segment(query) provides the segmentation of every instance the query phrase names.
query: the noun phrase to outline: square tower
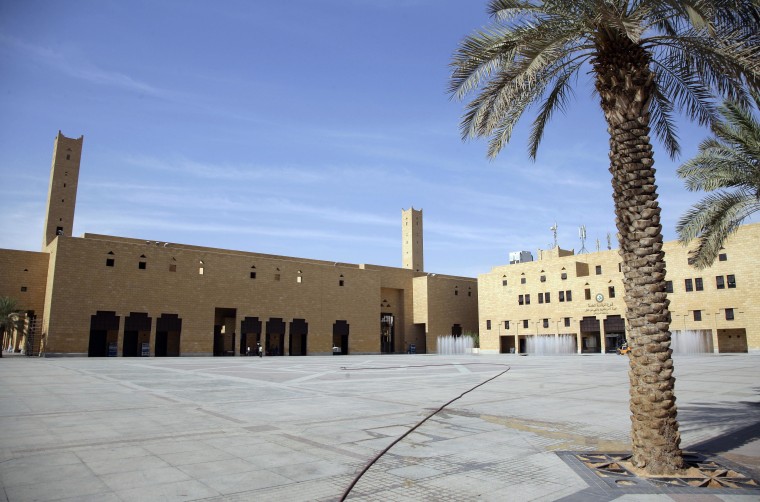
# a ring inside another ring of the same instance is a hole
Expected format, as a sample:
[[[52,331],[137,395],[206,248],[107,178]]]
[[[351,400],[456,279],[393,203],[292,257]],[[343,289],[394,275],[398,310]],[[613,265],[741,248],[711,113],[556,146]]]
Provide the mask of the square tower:
[[[402,268],[409,269],[419,272],[424,272],[423,236],[422,210],[415,210],[413,207],[407,210],[402,210]]]
[[[60,130],[55,140],[49,186],[46,216],[43,231],[43,251],[59,235],[72,236],[83,139],[83,135],[76,139],[64,137]]]

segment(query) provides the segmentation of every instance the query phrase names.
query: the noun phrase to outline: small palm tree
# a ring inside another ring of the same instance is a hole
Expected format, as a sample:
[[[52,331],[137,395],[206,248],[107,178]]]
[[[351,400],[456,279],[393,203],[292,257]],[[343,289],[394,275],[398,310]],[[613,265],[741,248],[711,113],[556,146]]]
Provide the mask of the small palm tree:
[[[10,333],[12,328],[18,326],[19,322],[18,312],[21,310],[14,298],[4,296],[0,298],[0,357],[2,357],[2,350],[4,349],[6,341],[6,334]]]
[[[676,413],[664,257],[650,128],[660,138],[672,158],[680,151],[672,117],[676,108],[705,125],[717,117],[712,95],[716,92],[742,103],[747,101],[746,83],[760,81],[760,6],[756,0],[489,0],[488,7],[493,23],[463,40],[453,57],[450,92],[458,98],[476,94],[467,106],[461,125],[463,138],[487,137],[489,157],[495,157],[508,142],[516,124],[531,106],[538,106],[529,141],[530,156],[534,158],[551,115],[565,108],[579,75],[591,75],[609,133],[611,179],[620,247],[630,343],[630,399],[633,464],[652,474],[676,473],[683,465]]]
[[[692,264],[699,269],[709,267],[716,259],[725,241],[749,215],[760,210],[760,123],[750,110],[732,101],[726,101],[719,109],[722,119],[713,126],[714,137],[709,138],[700,143],[698,155],[680,166],[677,172],[680,177],[685,179],[687,190],[714,192],[703,199],[681,217],[677,226],[680,242],[686,245],[698,238],[698,245],[690,254]],[[760,111],[760,93],[753,93],[756,108]]]

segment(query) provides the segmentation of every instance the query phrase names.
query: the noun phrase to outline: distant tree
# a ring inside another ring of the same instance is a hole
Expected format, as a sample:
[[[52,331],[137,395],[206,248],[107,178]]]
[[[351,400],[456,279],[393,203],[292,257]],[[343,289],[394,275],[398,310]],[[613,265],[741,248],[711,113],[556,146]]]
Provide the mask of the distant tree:
[[[677,174],[686,181],[687,190],[712,192],[683,215],[677,226],[680,242],[687,245],[697,238],[699,245],[689,254],[693,265],[700,270],[709,267],[717,257],[726,240],[749,215],[760,210],[760,123],[751,110],[733,101],[726,101],[719,109],[722,119],[712,126],[714,136],[703,141],[696,156],[679,167]],[[760,93],[756,91],[753,95],[756,109],[760,110]]]
[[[0,298],[0,332],[3,336],[0,336],[0,357],[2,357],[2,351],[5,347],[6,343],[6,335],[10,335],[11,329],[19,325],[19,311],[21,310],[14,298],[4,296]]]
[[[675,402],[664,258],[650,126],[673,158],[680,151],[672,113],[676,108],[705,125],[717,117],[713,93],[747,102],[746,84],[760,78],[760,6],[756,0],[490,0],[487,7],[493,23],[463,40],[452,58],[451,93],[461,99],[473,93],[461,123],[462,138],[487,137],[489,157],[494,158],[509,141],[516,123],[533,104],[538,108],[529,139],[529,154],[534,159],[546,126],[554,113],[565,109],[579,74],[591,74],[608,129],[610,168],[629,325],[631,434],[634,465],[654,475],[678,472],[683,465]]]

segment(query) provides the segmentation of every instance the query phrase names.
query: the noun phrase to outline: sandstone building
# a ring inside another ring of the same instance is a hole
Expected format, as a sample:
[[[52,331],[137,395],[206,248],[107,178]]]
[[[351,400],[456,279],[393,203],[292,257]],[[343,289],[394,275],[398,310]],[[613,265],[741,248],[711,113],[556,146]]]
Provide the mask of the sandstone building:
[[[611,250],[579,254],[556,247],[550,250],[539,250],[537,260],[494,267],[490,272],[478,276],[481,353],[550,352],[556,351],[585,353],[612,352],[625,340],[626,327],[623,282],[618,250]],[[760,222],[743,226],[728,240],[717,261],[708,269],[698,270],[689,265],[688,250],[675,240],[664,244],[673,349],[677,351],[738,352],[760,351],[760,276],[758,244],[760,240]]]
[[[260,343],[268,355],[369,354],[404,352],[414,346],[417,352],[434,351],[437,336],[477,330],[477,280],[423,272],[422,210],[409,209],[402,212],[402,268],[341,263],[94,234],[72,237],[83,138],[71,139],[59,133],[55,140],[42,252],[0,250],[0,296],[13,296],[24,309],[30,350],[45,355],[136,356],[240,355]]]

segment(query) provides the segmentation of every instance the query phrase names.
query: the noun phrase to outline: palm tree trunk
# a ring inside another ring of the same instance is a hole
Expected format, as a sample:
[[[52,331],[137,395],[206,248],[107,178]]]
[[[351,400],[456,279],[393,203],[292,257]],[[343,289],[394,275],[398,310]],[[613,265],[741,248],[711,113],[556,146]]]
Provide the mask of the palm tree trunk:
[[[666,292],[662,229],[655,180],[655,170],[649,134],[649,108],[653,75],[649,68],[649,58],[644,50],[624,36],[608,32],[611,42],[597,41],[598,55],[593,64],[599,93],[610,136],[610,165],[625,292],[626,314],[629,323],[630,367],[629,373],[633,463],[651,474],[673,474],[683,467],[674,391],[673,365],[670,346],[670,316]]]

